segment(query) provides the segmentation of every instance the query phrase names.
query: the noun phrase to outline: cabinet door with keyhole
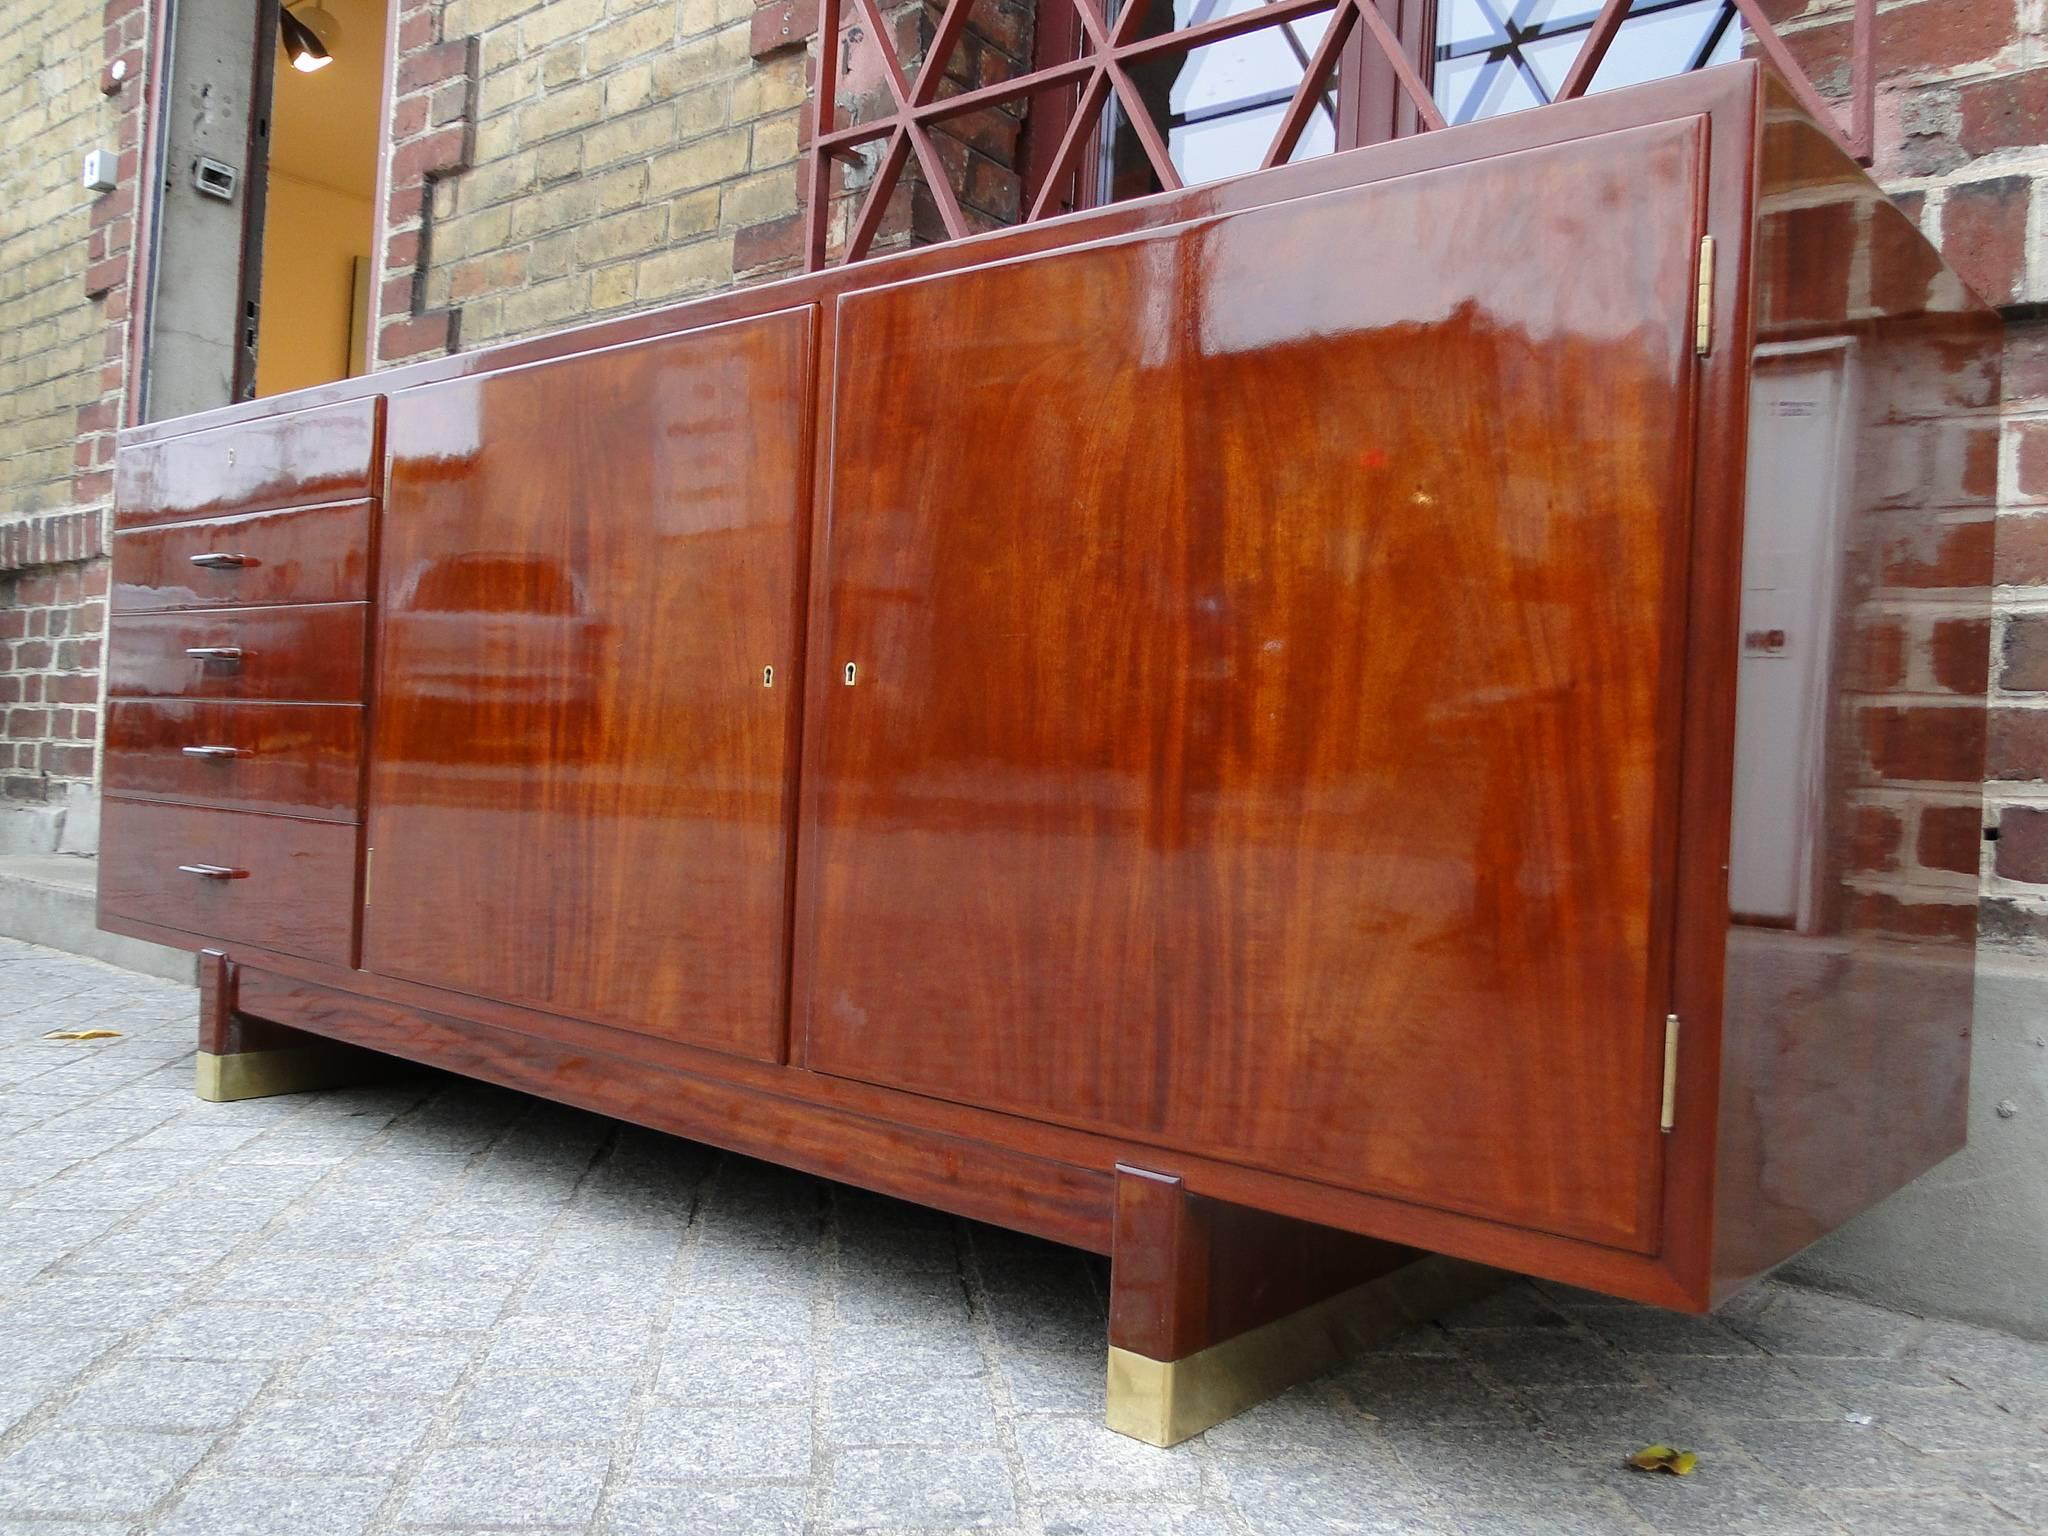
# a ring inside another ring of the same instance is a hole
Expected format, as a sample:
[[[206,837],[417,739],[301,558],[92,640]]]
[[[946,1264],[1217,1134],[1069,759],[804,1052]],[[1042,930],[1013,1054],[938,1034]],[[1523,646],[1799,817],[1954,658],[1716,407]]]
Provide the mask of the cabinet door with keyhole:
[[[1660,1107],[1692,442],[1693,324],[1704,140],[1691,120],[1634,129],[849,296],[839,315],[820,660],[807,724],[795,1018],[812,1068],[1643,1253],[1659,1243]]]
[[[383,531],[368,842],[372,850],[363,965],[374,972],[767,1060],[783,1055],[785,905],[797,561],[808,464],[806,399],[813,320],[807,308],[404,392],[391,401],[388,510]]]

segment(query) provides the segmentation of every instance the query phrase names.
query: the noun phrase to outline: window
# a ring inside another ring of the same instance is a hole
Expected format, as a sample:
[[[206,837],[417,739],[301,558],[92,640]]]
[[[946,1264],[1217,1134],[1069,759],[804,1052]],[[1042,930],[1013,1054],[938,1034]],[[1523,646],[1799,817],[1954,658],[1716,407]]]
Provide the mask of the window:
[[[1440,0],[1433,93],[1448,122],[1463,123],[1549,103],[1556,98],[1600,11],[1598,0]],[[1596,92],[1688,72],[1740,57],[1743,29],[1732,0],[1635,0],[1588,89]]]
[[[1191,47],[1168,47],[1128,65],[1129,73],[1178,177],[1191,186],[1255,170],[1262,164],[1285,114],[1331,23],[1326,9]],[[1413,131],[1413,115],[1380,51],[1353,30],[1288,159],[1296,161]],[[1093,206],[1157,192],[1160,185],[1123,103],[1113,96],[1065,206]],[[1252,15],[1267,8],[1265,0],[1153,0],[1132,35],[1142,41]],[[1380,0],[1381,13],[1406,45],[1414,68],[1426,75],[1435,0]],[[1041,0],[1038,60],[1040,68],[1074,55],[1079,39],[1066,0]],[[1033,155],[1058,139],[1068,118],[1062,113],[1033,118]]]

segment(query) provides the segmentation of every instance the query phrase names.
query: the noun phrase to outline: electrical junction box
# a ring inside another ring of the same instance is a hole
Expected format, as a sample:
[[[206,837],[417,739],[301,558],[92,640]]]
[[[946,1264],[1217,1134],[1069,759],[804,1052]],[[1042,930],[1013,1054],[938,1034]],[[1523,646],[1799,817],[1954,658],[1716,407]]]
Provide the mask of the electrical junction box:
[[[97,149],[87,153],[84,158],[81,177],[82,185],[88,190],[96,192],[106,192],[114,190],[117,184],[117,152],[106,149]]]
[[[201,155],[195,162],[193,172],[193,184],[198,193],[223,201],[232,201],[235,195],[238,176],[237,169],[215,159]]]

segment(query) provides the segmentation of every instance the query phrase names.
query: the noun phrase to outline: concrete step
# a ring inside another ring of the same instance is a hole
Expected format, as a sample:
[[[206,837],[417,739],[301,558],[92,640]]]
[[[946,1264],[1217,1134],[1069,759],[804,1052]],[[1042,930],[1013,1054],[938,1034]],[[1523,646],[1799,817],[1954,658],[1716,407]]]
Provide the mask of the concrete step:
[[[193,984],[196,976],[196,957],[190,953],[99,930],[96,919],[97,859],[59,853],[22,853],[0,856],[0,935],[103,961],[141,973]]]

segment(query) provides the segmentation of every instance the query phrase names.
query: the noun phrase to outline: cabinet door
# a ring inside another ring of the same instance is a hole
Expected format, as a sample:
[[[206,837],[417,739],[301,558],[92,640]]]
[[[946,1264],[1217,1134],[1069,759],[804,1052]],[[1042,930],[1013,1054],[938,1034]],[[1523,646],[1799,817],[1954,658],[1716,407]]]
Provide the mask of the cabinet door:
[[[805,309],[401,393],[391,403],[370,795],[371,886],[365,924],[365,969],[770,1060],[781,1055],[797,555],[807,482],[811,312]]]
[[[1655,1246],[1662,1021],[1668,993],[1670,840],[1689,505],[1693,305],[1704,139],[1689,121],[1478,162],[1101,245],[849,296],[840,312],[821,641],[812,676],[798,938],[806,1060],[812,1067],[1641,1251]]]

